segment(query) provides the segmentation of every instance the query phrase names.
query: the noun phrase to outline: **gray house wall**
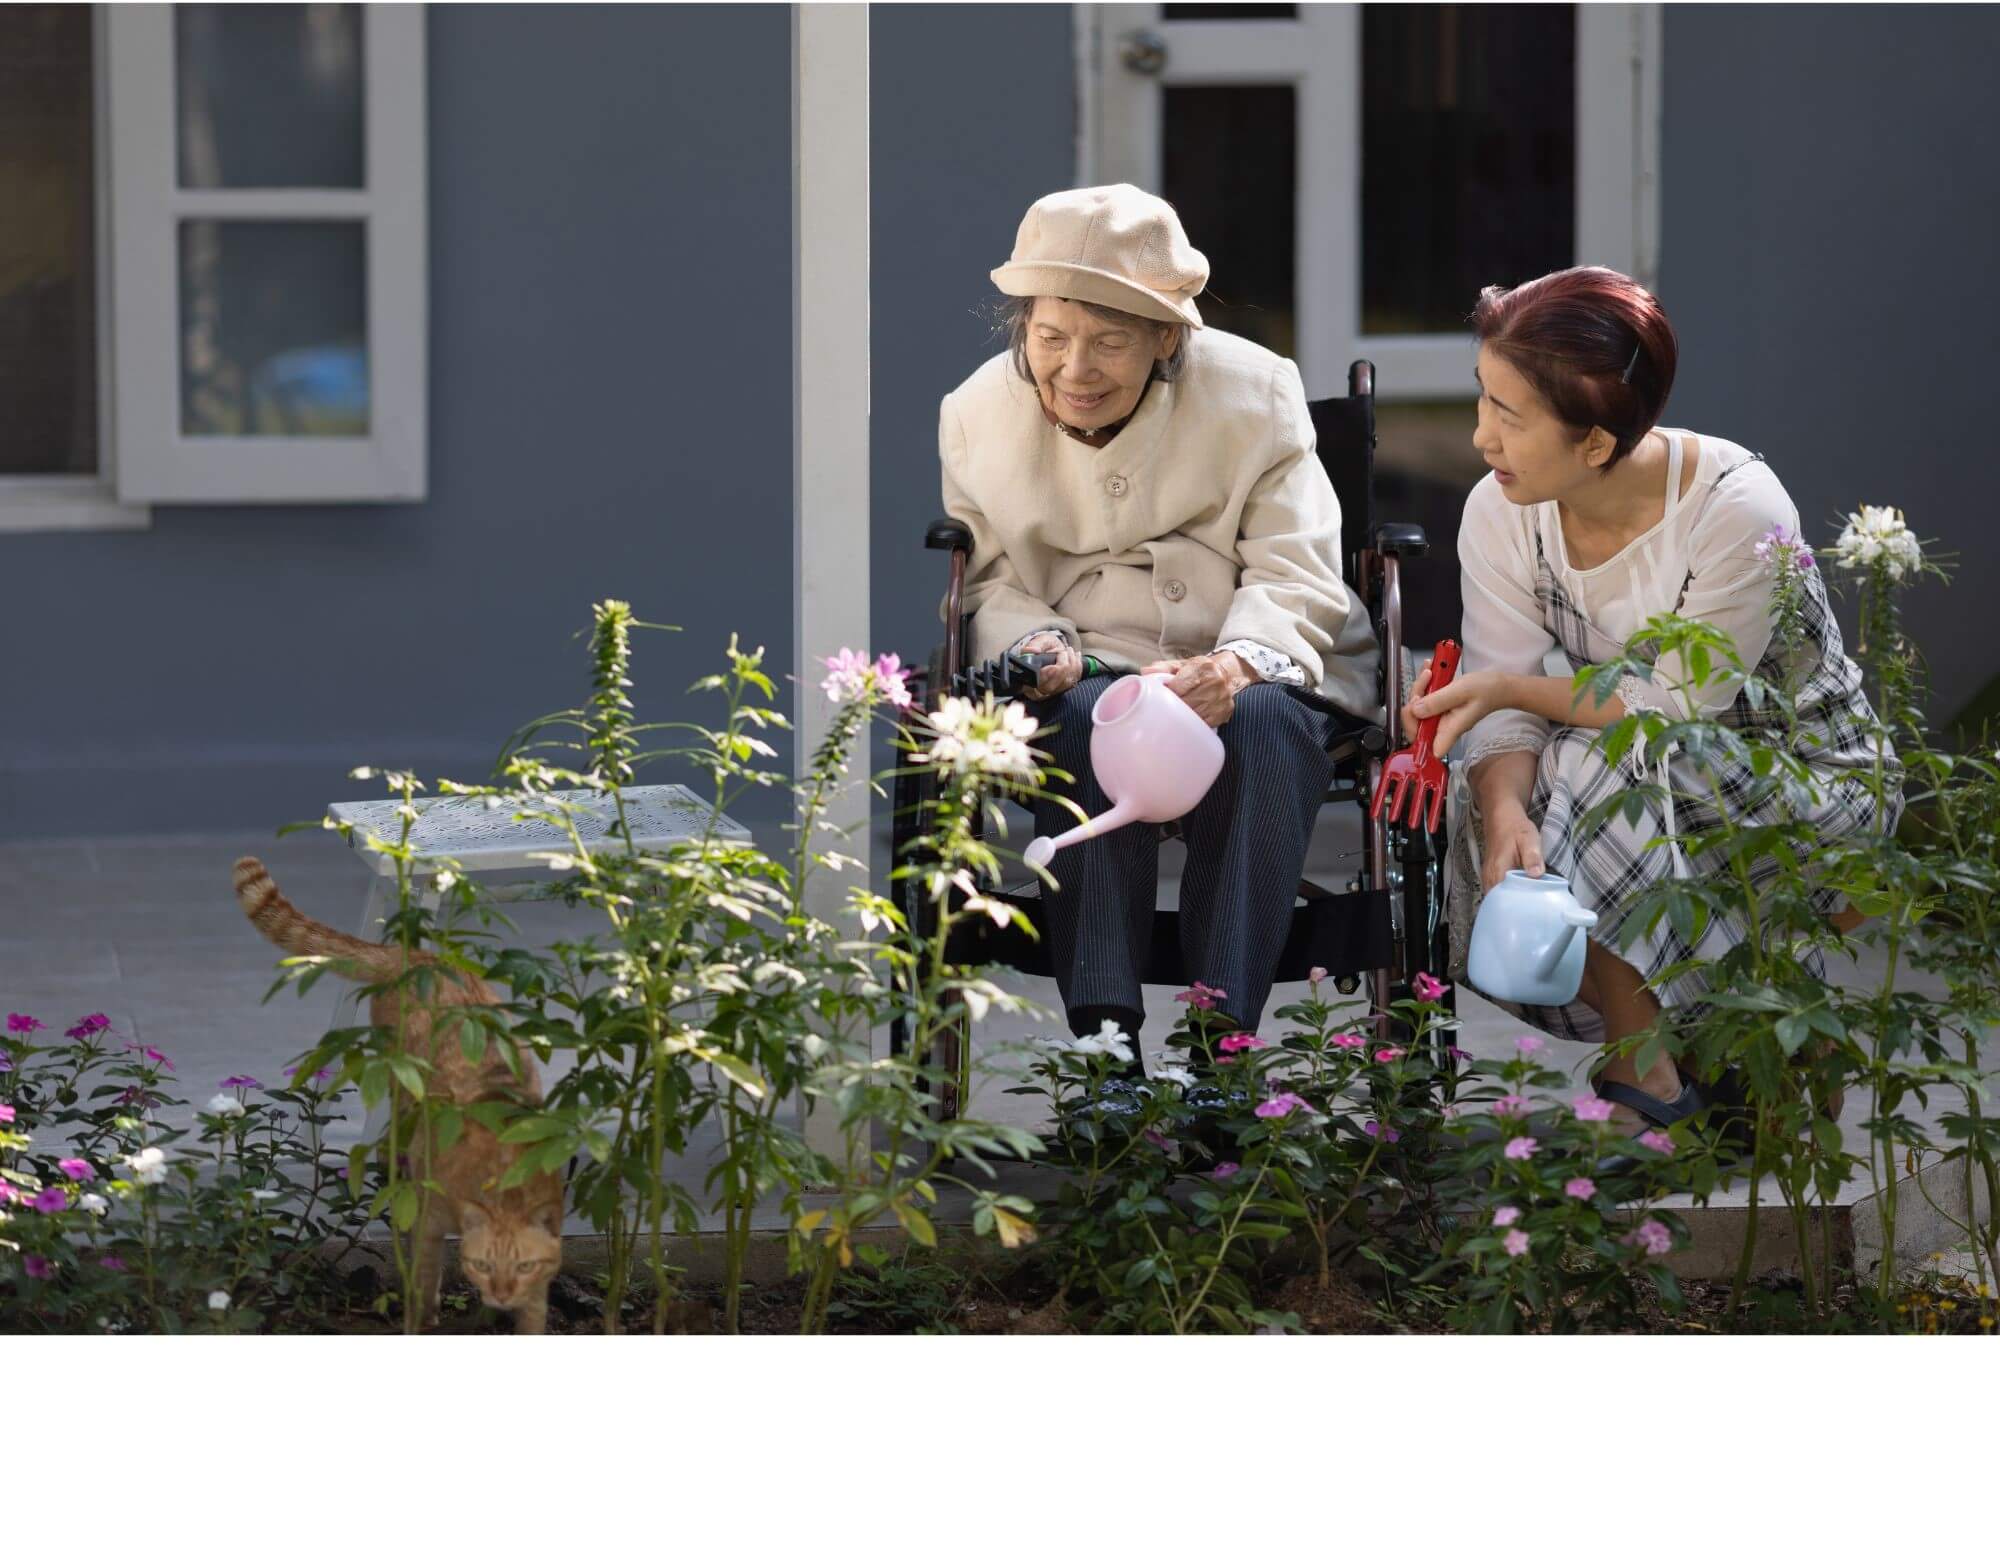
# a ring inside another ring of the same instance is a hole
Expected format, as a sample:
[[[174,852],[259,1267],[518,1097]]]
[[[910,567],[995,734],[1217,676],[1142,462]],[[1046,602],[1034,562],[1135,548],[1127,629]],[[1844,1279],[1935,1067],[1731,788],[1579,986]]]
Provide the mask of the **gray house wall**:
[[[7,602],[0,612],[0,837],[244,828],[306,817],[359,790],[343,776],[358,761],[477,778],[519,723],[585,695],[585,656],[571,638],[606,594],[686,631],[641,640],[638,701],[648,717],[684,717],[684,685],[714,667],[733,628],[789,672],[792,647],[790,17],[784,6],[440,6],[429,9],[431,412],[430,495],[422,504],[341,508],[159,508],[147,533],[0,537]]]
[[[1949,588],[1928,581],[1906,609],[1907,624],[1932,665],[1935,716],[1948,717],[2000,671],[2000,643],[1985,621],[2000,579],[2000,552],[1986,451],[1992,442],[1991,385],[2000,355],[2000,311],[1993,294],[2000,261],[2000,126],[1993,109],[1992,61],[2000,52],[2000,8],[1988,6],[1670,6],[1665,15],[1661,294],[1681,335],[1681,364],[1669,418],[1762,451],[1793,497],[1809,534],[1827,539],[1834,516],[1863,502],[1900,504],[1919,533],[1959,553],[1960,573]]]

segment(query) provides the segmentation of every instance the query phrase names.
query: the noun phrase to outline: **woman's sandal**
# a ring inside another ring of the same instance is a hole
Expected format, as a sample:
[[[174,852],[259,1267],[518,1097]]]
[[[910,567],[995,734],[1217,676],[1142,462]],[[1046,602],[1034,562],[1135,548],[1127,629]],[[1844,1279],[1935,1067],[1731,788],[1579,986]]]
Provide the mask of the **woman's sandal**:
[[[1680,1093],[1672,1101],[1666,1101],[1637,1087],[1616,1080],[1594,1080],[1592,1087],[1599,1098],[1632,1110],[1646,1121],[1649,1128],[1663,1130],[1700,1112],[1708,1104],[1695,1082],[1683,1075]],[[1596,1172],[1601,1176],[1622,1176],[1639,1167],[1639,1160],[1627,1155],[1610,1155],[1600,1161]]]

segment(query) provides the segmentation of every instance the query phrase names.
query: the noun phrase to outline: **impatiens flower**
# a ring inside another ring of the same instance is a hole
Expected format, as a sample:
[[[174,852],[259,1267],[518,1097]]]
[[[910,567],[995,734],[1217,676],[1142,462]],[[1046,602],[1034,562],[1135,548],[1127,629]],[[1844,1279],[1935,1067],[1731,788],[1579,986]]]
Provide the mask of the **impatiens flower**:
[[[1386,1143],[1396,1143],[1400,1138],[1400,1132],[1392,1126],[1384,1126],[1372,1120],[1365,1124],[1364,1131],[1367,1135]]]
[[[45,1028],[39,1020],[29,1015],[9,1013],[6,1020],[6,1029],[10,1032],[24,1036],[30,1035],[35,1031]]]
[[[102,1269],[110,1272],[119,1273],[125,1272],[127,1268],[125,1261],[117,1255],[104,1255],[99,1258],[96,1264]]]
[[[162,1150],[156,1147],[148,1147],[119,1161],[122,1165],[130,1170],[136,1183],[143,1186],[158,1185],[168,1178],[167,1160]]]
[[[85,1016],[64,1033],[67,1038],[82,1040],[96,1036],[110,1029],[110,1019],[105,1015],[100,1013]]]
[[[1584,1097],[1576,1100],[1573,1109],[1578,1120],[1586,1122],[1608,1122],[1613,1114],[1613,1103],[1600,1098]]]
[[[829,673],[822,685],[829,699],[836,703],[857,702],[877,698],[899,708],[908,707],[913,701],[905,683],[912,671],[902,667],[898,654],[883,654],[871,662],[867,656],[850,649],[843,649],[840,653],[825,660]]]
[[[242,1116],[246,1111],[244,1104],[233,1096],[225,1093],[219,1093],[210,1099],[206,1107],[208,1111],[220,1117],[227,1118]]]
[[[1243,1033],[1235,1033],[1222,1037],[1216,1044],[1220,1051],[1232,1053],[1247,1050],[1263,1048],[1268,1044],[1258,1037]]]
[[[1366,1044],[1366,1037],[1352,1032],[1340,1032],[1328,1037],[1328,1044],[1345,1049],[1354,1050],[1364,1048]]]
[[[1545,1043],[1539,1036],[1525,1035],[1515,1038],[1513,1043],[1515,1050],[1522,1055],[1531,1055],[1541,1049]]]
[[[1221,989],[1210,987],[1198,980],[1186,990],[1175,995],[1175,1001],[1188,1004],[1192,1009],[1203,1011],[1212,1010],[1216,1004],[1227,1000],[1227,993]]]
[[[1665,1156],[1671,1156],[1675,1151],[1675,1144],[1671,1135],[1664,1131],[1652,1129],[1641,1134],[1637,1140],[1641,1145]]]
[[[1494,1100],[1491,1107],[1492,1113],[1497,1116],[1514,1116],[1525,1112],[1529,1106],[1528,1098],[1518,1093],[1510,1093]]]
[[[0,1123],[11,1124],[16,1120],[16,1109],[13,1105],[0,1103]]]
[[[1314,966],[1308,973],[1307,979],[1310,984],[1316,986],[1325,980],[1330,975],[1326,968],[1319,966]]]
[[[1160,1067],[1151,1075],[1154,1079],[1172,1083],[1183,1089],[1191,1087],[1195,1081],[1194,1075],[1184,1067],[1169,1065]]]
[[[1039,723],[1016,701],[1001,707],[989,699],[981,706],[961,697],[947,697],[927,720],[934,739],[911,759],[943,766],[958,774],[978,772],[1001,777],[1027,778],[1035,771],[1029,743]]]
[[[227,1291],[221,1290],[215,1290],[208,1296],[208,1306],[211,1311],[218,1312],[226,1311],[230,1307],[231,1297]]]
[[[78,1157],[64,1159],[58,1162],[57,1167],[66,1178],[76,1181],[84,1181],[95,1177],[96,1171],[88,1160]]]
[[[50,1187],[44,1189],[37,1194],[31,1204],[35,1211],[48,1215],[66,1210],[69,1205],[69,1197],[60,1187]]]
[[[1595,1194],[1597,1189],[1593,1180],[1580,1176],[1573,1178],[1566,1182],[1564,1189],[1567,1196],[1580,1201],[1590,1200]]]
[[[1109,1056],[1122,1063],[1132,1061],[1133,1055],[1128,1034],[1113,1021],[1105,1021],[1108,1027],[1095,1035],[1076,1038],[1073,1049],[1086,1056]]]
[[[1232,1161],[1224,1161],[1216,1166],[1209,1174],[1210,1179],[1218,1181],[1226,1180],[1240,1171],[1240,1165]]]
[[[1527,1252],[1531,1243],[1529,1236],[1519,1229],[1510,1229],[1503,1239],[1503,1245],[1509,1257],[1519,1257]]]
[[[1374,1054],[1374,1059],[1377,1063],[1386,1064],[1393,1062],[1405,1055],[1400,1048],[1385,1047],[1377,1050]]]
[[[1521,1215],[1520,1208],[1513,1206],[1507,1205],[1496,1208],[1492,1218],[1492,1225],[1497,1228],[1506,1228],[1517,1222]]]
[[[225,1090],[236,1089],[253,1089],[262,1087],[260,1081],[246,1075],[231,1075],[220,1082],[218,1087]]]
[[[1260,1118],[1279,1120],[1286,1118],[1294,1111],[1311,1109],[1307,1102],[1295,1093],[1287,1091],[1276,1094],[1255,1107],[1254,1114]]]
[[[1670,1252],[1673,1246],[1672,1236],[1665,1224],[1656,1219],[1647,1219],[1627,1236],[1627,1241],[1641,1245],[1649,1256],[1663,1255]]]
[[[101,1217],[108,1213],[110,1204],[106,1197],[95,1193],[88,1193],[79,1197],[78,1204],[85,1212]]]
[[[50,1280],[55,1274],[54,1265],[45,1257],[38,1255],[29,1255],[23,1258],[23,1269],[28,1277],[39,1280]]]
[[[1418,972],[1412,983],[1417,999],[1427,1002],[1435,1002],[1443,997],[1447,989],[1446,984],[1428,973]]]
[[[1512,1139],[1506,1145],[1504,1151],[1505,1157],[1511,1160],[1526,1160],[1538,1151],[1539,1144],[1535,1138],[1523,1136]]]

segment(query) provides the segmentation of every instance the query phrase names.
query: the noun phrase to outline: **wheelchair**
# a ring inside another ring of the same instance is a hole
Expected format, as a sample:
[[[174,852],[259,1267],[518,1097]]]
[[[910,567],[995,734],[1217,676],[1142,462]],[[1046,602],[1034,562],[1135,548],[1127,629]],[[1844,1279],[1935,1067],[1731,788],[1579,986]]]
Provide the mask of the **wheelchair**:
[[[1319,457],[1340,500],[1344,575],[1368,609],[1379,647],[1382,726],[1337,712],[1328,745],[1335,771],[1324,800],[1358,802],[1363,826],[1360,872],[1338,893],[1303,880],[1273,982],[1302,982],[1314,967],[1324,967],[1344,996],[1361,990],[1385,1026],[1392,1003],[1411,996],[1418,972],[1445,979],[1449,954],[1442,894],[1446,835],[1369,819],[1368,808],[1399,725],[1404,695],[1404,622],[1429,544],[1423,527],[1405,523],[1375,524],[1374,512],[1375,423],[1372,363],[1358,360],[1350,367],[1347,396],[1310,403]],[[963,584],[973,538],[965,524],[947,517],[929,525],[924,545],[948,555],[943,638],[911,685],[914,709],[933,710],[947,693],[1003,685],[1005,672],[968,663]],[[955,926],[947,952],[953,964],[1006,966],[1027,975],[1051,976],[1048,941],[976,916]],[[899,862],[921,829],[935,792],[930,771],[898,750],[893,850]],[[948,1119],[959,1109],[967,1059],[961,1020],[936,1037],[930,1049],[941,1115]],[[1140,976],[1148,984],[1186,984],[1175,912],[1156,910],[1150,952]],[[922,936],[934,928],[936,904],[916,879],[897,881],[892,898]],[[1037,880],[1000,896],[1041,930],[1044,916]],[[892,1050],[907,1052],[911,1027],[905,1019],[892,1027]],[[1422,609],[1432,615],[1456,611],[1456,593]]]

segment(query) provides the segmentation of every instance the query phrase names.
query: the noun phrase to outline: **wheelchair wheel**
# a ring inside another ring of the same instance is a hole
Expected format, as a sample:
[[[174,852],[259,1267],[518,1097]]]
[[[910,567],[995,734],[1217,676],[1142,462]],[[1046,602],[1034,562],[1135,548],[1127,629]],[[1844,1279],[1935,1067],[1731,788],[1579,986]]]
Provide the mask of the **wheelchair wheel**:
[[[1398,973],[1403,984],[1412,984],[1419,973],[1428,974],[1447,983],[1446,995],[1439,1003],[1449,1014],[1454,1001],[1449,980],[1449,933],[1443,898],[1446,846],[1443,834],[1400,828],[1395,857],[1400,873],[1399,893],[1393,908]]]

